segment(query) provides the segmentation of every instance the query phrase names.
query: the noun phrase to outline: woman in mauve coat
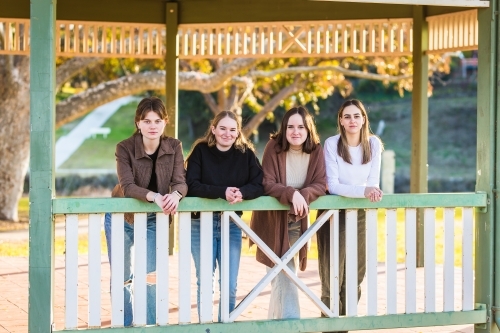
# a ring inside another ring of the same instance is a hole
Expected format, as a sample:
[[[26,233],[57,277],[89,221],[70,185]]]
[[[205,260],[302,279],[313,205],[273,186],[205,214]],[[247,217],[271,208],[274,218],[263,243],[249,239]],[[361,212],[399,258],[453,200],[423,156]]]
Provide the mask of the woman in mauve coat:
[[[312,117],[304,106],[291,108],[285,115],[279,131],[272,135],[265,149],[262,162],[264,177],[263,183],[265,194],[276,198],[283,204],[290,205],[291,209],[287,211],[254,211],[251,221],[251,229],[281,258],[306,230],[308,225],[309,204],[320,196],[325,194],[326,182],[325,161],[317,132]],[[272,286],[269,313],[269,319],[294,318],[300,318],[300,311],[297,286],[281,271],[271,282]],[[302,247],[296,256],[287,264],[294,273],[299,266],[301,270],[305,270],[307,261],[307,245]],[[266,265],[268,270],[274,266],[273,262],[258,248],[256,259]]]

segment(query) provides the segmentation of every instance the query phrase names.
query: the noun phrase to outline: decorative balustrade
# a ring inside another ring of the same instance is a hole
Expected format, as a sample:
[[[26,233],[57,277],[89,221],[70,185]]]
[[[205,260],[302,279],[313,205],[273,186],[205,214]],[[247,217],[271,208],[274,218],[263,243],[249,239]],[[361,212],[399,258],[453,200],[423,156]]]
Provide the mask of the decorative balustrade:
[[[326,317],[291,320],[290,325],[300,325],[302,331],[320,331],[344,329],[364,329],[482,323],[486,322],[486,312],[483,306],[473,303],[474,288],[473,247],[474,232],[482,232],[478,228],[474,231],[473,209],[486,209],[486,193],[467,193],[462,194],[408,194],[386,195],[380,203],[371,203],[363,199],[352,199],[335,196],[324,196],[311,204],[311,209],[326,209],[282,258],[275,255],[233,210],[283,210],[290,209],[268,196],[230,206],[226,201],[195,198],[184,198],[179,208],[178,296],[178,322],[169,321],[169,310],[175,301],[169,298],[169,277],[175,269],[169,262],[168,249],[169,219],[162,213],[157,213],[157,325],[178,325],[178,329],[191,327],[193,310],[191,296],[194,291],[191,282],[191,234],[190,211],[201,211],[201,262],[212,263],[212,211],[222,211],[221,320],[224,324],[213,323],[212,270],[210,263],[201,269],[200,321],[222,332],[255,329],[284,331],[277,321],[238,321],[239,317],[278,273],[283,270]],[[104,211],[112,212],[111,327],[123,327],[123,228],[125,212],[135,212],[134,281],[134,318],[136,326],[144,326],[146,322],[146,213],[157,212],[157,206],[130,199],[53,199],[53,214],[66,214],[66,305],[65,330],[77,330],[78,319],[78,282],[86,277],[78,276],[78,214],[88,214],[89,237],[88,268],[88,329],[101,328],[101,218]],[[236,223],[275,264],[243,299],[232,312],[228,313],[229,219]],[[285,265],[310,239],[324,223],[330,223],[331,241],[331,308],[326,307],[315,293]],[[366,209],[366,309],[359,309],[357,298],[357,213],[359,209]],[[338,283],[339,209],[346,209],[346,272],[347,292],[346,316],[339,316]],[[424,223],[425,265],[423,281],[416,268],[416,212],[421,207],[424,211]],[[436,280],[436,270],[442,268],[436,264],[436,207],[443,208],[443,250],[443,281]],[[377,244],[383,240],[373,236],[378,234],[377,225],[380,208],[385,212],[385,236],[386,254],[384,275],[377,270]],[[396,287],[398,266],[396,256],[397,248],[405,248],[405,281],[403,294]],[[455,281],[455,239],[461,234],[461,281]],[[423,306],[417,305],[417,291],[422,283],[426,301]],[[398,243],[396,232],[399,222],[405,229],[404,244]],[[385,304],[378,303],[377,290],[381,287],[386,290]],[[461,302],[454,304],[456,284],[460,285]],[[404,221],[397,222],[397,209],[404,209]],[[444,285],[442,295],[436,295],[437,283]],[[461,214],[455,215],[455,207],[461,207]],[[404,299],[404,308],[398,307],[400,299]]]
[[[393,56],[412,55],[412,18],[404,19],[349,20],[245,23],[195,24],[180,24],[178,28],[178,40],[179,58],[186,59],[228,58],[244,57],[261,58],[316,57],[335,58],[353,56]],[[56,55],[61,56],[102,57],[126,57],[160,59],[166,56],[165,42],[166,34],[165,25],[155,24],[91,22],[83,21],[58,21],[56,33]],[[477,9],[453,13],[427,17],[429,28],[429,52],[434,53],[478,49]],[[14,54],[29,55],[29,20],[0,18],[0,54]]]

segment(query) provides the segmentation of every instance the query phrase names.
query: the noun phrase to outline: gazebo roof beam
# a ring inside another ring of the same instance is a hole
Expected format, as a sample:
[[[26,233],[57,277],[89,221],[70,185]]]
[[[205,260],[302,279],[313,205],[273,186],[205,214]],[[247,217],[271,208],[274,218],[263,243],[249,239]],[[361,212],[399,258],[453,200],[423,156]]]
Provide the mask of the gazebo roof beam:
[[[482,7],[489,7],[489,1],[479,0],[311,0],[314,1],[343,2],[344,3],[367,3],[374,4],[372,3],[383,4],[391,4],[414,5],[430,5],[434,6],[438,5],[440,6],[463,7],[471,7],[475,8]]]
[[[463,7],[484,7],[489,1],[469,0],[388,0],[383,4],[374,2],[383,2],[383,0],[365,0],[357,3],[337,0],[323,1],[258,0],[248,1],[217,0],[179,0],[179,24],[200,24],[246,22],[299,21],[334,20],[385,19],[413,18],[413,5],[423,2],[431,5],[426,7],[426,15],[443,14],[465,9]],[[83,2],[71,0],[57,0],[57,19],[72,21],[127,22],[133,23],[137,22],[151,24],[165,24],[165,6],[164,1],[158,0],[145,1],[139,0],[87,0]],[[11,18],[29,19],[30,4],[29,0],[1,0],[0,17]],[[400,2],[405,4],[394,4]]]

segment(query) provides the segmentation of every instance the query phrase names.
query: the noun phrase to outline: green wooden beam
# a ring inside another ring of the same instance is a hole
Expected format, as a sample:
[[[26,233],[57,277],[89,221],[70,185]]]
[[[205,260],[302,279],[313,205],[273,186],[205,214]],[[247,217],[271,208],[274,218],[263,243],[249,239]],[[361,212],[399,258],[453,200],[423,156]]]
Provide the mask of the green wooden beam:
[[[310,205],[310,209],[356,209],[379,208],[405,208],[446,207],[485,207],[487,203],[486,193],[459,193],[445,194],[435,193],[433,194],[401,194],[385,195],[381,202],[372,203],[365,199],[354,199],[333,195],[329,195],[321,197]],[[53,200],[53,214],[79,214],[113,212],[159,212],[160,210],[157,205],[130,198],[62,198]],[[289,210],[288,206],[280,204],[274,197],[262,197],[252,200],[246,200],[240,203],[230,205],[225,199],[207,199],[186,197],[180,203],[178,212],[199,211],[229,211],[278,210]]]
[[[166,104],[169,120],[166,129],[166,135],[174,138],[178,137],[178,75],[179,60],[178,56],[179,52],[177,38],[178,40],[178,4],[174,2],[166,2],[166,48],[167,50],[165,59],[166,77]]]
[[[498,0],[492,0],[490,8],[478,9],[479,35],[478,55],[477,116],[477,157],[476,190],[484,191],[488,196],[488,208],[487,212],[476,211],[475,260],[475,300],[486,304],[487,314],[492,319],[490,310],[493,300],[494,259],[493,247],[494,224],[495,209],[490,200],[496,200],[492,193],[495,182],[495,139],[499,137],[495,130],[498,88],[497,81],[497,66],[499,60],[497,56],[498,40],[497,28],[498,22]],[[498,332],[492,325],[492,320],[487,323],[475,328],[475,332]]]
[[[166,71],[166,105],[169,121],[165,130],[167,136],[178,138],[178,77],[179,59],[178,40],[178,4],[175,2],[166,2],[166,48],[168,51],[166,53],[165,65]],[[175,221],[173,225],[169,229],[169,253],[171,256],[174,252],[175,244],[175,227],[178,221]]]
[[[183,333],[215,332],[219,333],[234,332],[257,332],[262,333],[266,332],[275,333],[306,332],[347,331],[400,328],[409,327],[421,327],[484,323],[487,319],[484,305],[478,305],[477,310],[463,312],[459,311],[455,312],[426,313],[352,317],[275,320],[245,321],[230,323],[196,324],[123,328],[106,328],[106,332],[117,333],[138,333],[142,332],[157,333],[167,333],[172,332]],[[97,333],[103,330],[89,329],[84,332]],[[65,330],[64,333],[72,333],[81,332],[81,330]]]
[[[428,49],[428,27],[425,17],[425,6],[414,6],[413,27],[413,79],[412,102],[412,130],[411,153],[410,188],[411,193],[426,193],[428,190],[427,173],[428,151],[428,99],[427,95],[428,81],[428,56],[425,54]],[[424,263],[424,230],[423,211],[419,210],[417,214],[417,224],[416,228],[417,242],[417,267],[423,267]]]
[[[29,332],[51,332],[52,325],[54,282],[54,250],[53,246],[54,228],[51,201],[55,194],[54,177],[54,140],[55,106],[55,36],[56,0],[31,0],[31,15],[30,36],[31,40],[30,69],[30,189],[29,258],[29,295],[28,328]]]

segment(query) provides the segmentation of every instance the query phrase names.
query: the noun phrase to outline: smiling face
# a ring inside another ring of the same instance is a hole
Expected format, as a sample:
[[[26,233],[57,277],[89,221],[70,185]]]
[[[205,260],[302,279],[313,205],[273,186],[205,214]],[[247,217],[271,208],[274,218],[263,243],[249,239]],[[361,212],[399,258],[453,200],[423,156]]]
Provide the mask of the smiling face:
[[[353,105],[349,105],[344,108],[341,116],[339,120],[340,124],[344,129],[347,136],[360,135],[362,126],[365,122],[365,118],[361,110],[357,106]]]
[[[157,113],[153,111],[149,111],[143,119],[136,123],[137,127],[140,131],[144,138],[151,140],[155,140],[160,138],[165,128],[166,124],[165,120],[161,119]]]
[[[303,117],[299,114],[294,114],[289,118],[286,130],[286,138],[289,144],[291,149],[301,149],[303,144],[307,140],[308,132],[304,124]]]
[[[216,141],[216,147],[221,151],[226,151],[230,149],[238,136],[238,132],[237,123],[235,120],[228,117],[225,117],[218,122],[216,126],[212,126],[212,133],[214,134]]]

